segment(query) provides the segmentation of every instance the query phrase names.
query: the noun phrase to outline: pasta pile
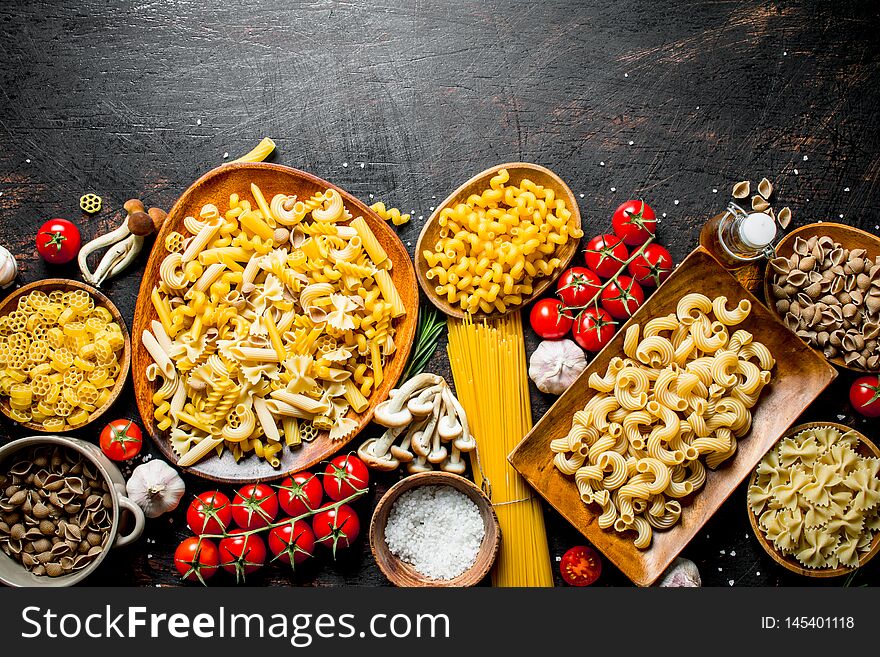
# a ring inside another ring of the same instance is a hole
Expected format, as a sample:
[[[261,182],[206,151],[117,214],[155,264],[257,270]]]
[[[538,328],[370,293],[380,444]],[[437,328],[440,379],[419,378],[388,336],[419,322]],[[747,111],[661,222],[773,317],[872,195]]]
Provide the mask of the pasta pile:
[[[95,303],[94,298],[86,290],[75,289],[67,291],[54,290],[47,293],[35,290],[19,298],[16,310],[0,318],[0,395],[9,399],[10,417],[17,422],[36,422],[46,431],[61,431],[85,424],[91,413],[109,401],[112,390],[121,372],[119,358],[125,344],[123,332],[108,309]]]
[[[502,168],[490,181],[490,188],[479,194],[472,194],[464,202],[442,210],[439,217],[440,233],[433,250],[424,250],[423,255],[430,269],[426,273],[427,279],[434,281],[437,294],[468,312],[506,312],[508,308],[520,305],[533,292],[533,283],[536,278],[551,276],[561,265],[561,260],[553,255],[560,246],[583,236],[583,231],[563,199],[556,197],[554,190],[524,178],[519,185],[507,185],[510,173]]]
[[[640,341],[640,324],[633,324],[626,330],[623,348],[626,358],[612,358],[603,377],[594,371],[587,382],[596,393],[581,411],[575,413],[569,435],[551,441],[555,466],[565,475],[573,475],[583,503],[601,506],[598,526],[621,533],[636,531],[635,546],[644,550],[650,546],[654,529],[667,529],[677,523],[683,510],[678,500],[701,488],[707,479],[704,464],[713,469],[735,454],[738,439],[749,431],[752,417],[749,410],[757,403],[763,387],[769,383],[775,361],[768,348],[743,329],[728,331],[745,320],[751,310],[750,302],[744,298],[732,309],[727,309],[727,299],[721,295],[713,300],[696,292],[680,298],[675,313],[647,321]]]
[[[831,426],[807,429],[781,441],[763,459],[756,469],[756,475],[748,491],[748,500],[753,513],[758,517],[760,530],[782,554],[791,555],[807,568],[857,567],[861,555],[869,550],[875,534],[880,528],[880,459],[863,457],[856,452],[859,442],[858,435],[852,431],[844,433]]]
[[[150,381],[162,379],[153,397],[159,430],[170,430],[171,445],[181,457],[178,465],[189,466],[211,453],[230,449],[236,460],[251,452],[278,468],[281,448],[314,439],[319,431],[328,431],[332,440],[342,440],[354,430],[358,422],[346,415],[350,408],[359,413],[368,406],[368,398],[383,381],[383,363],[395,350],[393,320],[406,312],[390,275],[391,261],[363,218],[352,218],[338,192],[331,189],[303,201],[278,193],[269,202],[255,184],[249,185],[254,204],[234,193],[224,214],[212,203],[202,206],[199,218],[184,219],[185,235],[172,231],[164,241],[168,254],[161,263],[160,280],[150,296],[158,317],[142,339],[154,361],[146,371]]]

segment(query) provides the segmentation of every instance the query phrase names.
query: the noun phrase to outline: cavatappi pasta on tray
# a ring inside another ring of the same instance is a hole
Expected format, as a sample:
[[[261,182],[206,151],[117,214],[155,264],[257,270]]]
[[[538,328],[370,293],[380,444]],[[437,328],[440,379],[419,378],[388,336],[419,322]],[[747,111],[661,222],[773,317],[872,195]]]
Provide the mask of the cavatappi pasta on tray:
[[[678,500],[700,489],[706,481],[706,466],[714,469],[735,454],[737,442],[751,427],[751,408],[757,403],[763,387],[770,382],[775,361],[770,351],[747,331],[734,328],[749,316],[751,303],[744,298],[731,309],[723,295],[712,299],[694,292],[679,299],[675,313],[628,327],[624,337],[624,357],[612,358],[603,377],[592,372],[587,385],[596,391],[583,410],[575,413],[569,434],[551,442],[555,466],[566,475],[572,475],[584,503],[601,507],[600,528],[635,533],[634,545],[641,550],[650,547],[654,529],[667,529],[678,522],[683,508]]]
[[[464,202],[443,209],[438,219],[440,227],[439,239],[432,249],[424,249],[423,255],[429,267],[425,277],[435,284],[435,293],[468,312],[503,312],[522,303],[533,291],[534,280],[552,275],[562,264],[560,258],[554,256],[560,246],[582,237],[583,231],[563,199],[556,196],[554,190],[524,179],[517,185],[507,185],[509,174],[505,168],[490,179],[490,187],[479,194],[472,194]]]
[[[203,206],[198,217],[185,217],[183,233],[171,232],[160,247],[168,251],[160,266],[160,280],[150,296],[158,318],[141,338],[154,361],[147,370],[148,379],[160,382],[153,398],[158,429],[168,431],[181,466],[190,466],[212,453],[229,449],[237,460],[250,452],[278,467],[282,448],[316,438],[319,431],[329,431],[330,440],[344,439],[358,426],[347,410],[364,411],[373,392],[383,381],[383,362],[395,351],[394,320],[406,311],[390,276],[391,261],[362,217],[352,218],[338,192],[331,189],[303,201],[280,193],[267,200],[255,184],[250,185],[253,202],[233,193],[223,213],[212,202]]]

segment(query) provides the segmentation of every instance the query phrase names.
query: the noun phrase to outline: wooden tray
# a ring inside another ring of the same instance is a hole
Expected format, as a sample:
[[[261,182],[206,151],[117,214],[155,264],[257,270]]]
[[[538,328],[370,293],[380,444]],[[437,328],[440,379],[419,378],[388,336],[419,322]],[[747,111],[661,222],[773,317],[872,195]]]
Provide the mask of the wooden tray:
[[[790,257],[793,252],[795,239],[799,237],[806,240],[814,236],[820,237],[826,235],[847,249],[864,248],[868,257],[873,258],[880,254],[880,237],[854,227],[842,224],[821,222],[805,225],[787,234],[776,246],[776,256]],[[764,294],[768,307],[773,314],[782,319],[777,310],[775,304],[776,299],[771,290],[774,271],[768,262],[765,269],[764,278]],[[841,356],[826,360],[837,366],[846,369],[857,372],[871,372],[854,365],[847,365]],[[823,350],[810,347],[824,359]]]
[[[346,206],[354,216],[362,215],[393,263],[391,275],[408,313],[395,322],[397,351],[386,363],[384,382],[371,396],[369,407],[360,415],[350,410],[348,416],[357,420],[359,426],[345,441],[330,442],[325,431],[313,441],[295,449],[285,448],[280,452],[281,465],[277,470],[252,454],[236,463],[228,449],[220,459],[213,455],[186,470],[191,473],[216,481],[236,484],[255,481],[276,479],[310,467],[344,448],[371,420],[375,408],[396,384],[404,368],[414,341],[418,312],[418,290],[412,263],[404,246],[393,230],[362,202],[338,187],[311,174],[291,168],[271,163],[230,163],[208,172],[189,187],[174,205],[157,237],[142,280],[133,325],[135,340],[133,350],[136,400],[145,428],[166,458],[174,464],[179,458],[171,448],[167,435],[156,428],[151,397],[157,386],[142,375],[146,367],[152,361],[141,340],[142,333],[156,316],[149,296],[158,279],[159,265],[166,254],[163,247],[165,236],[175,230],[183,232],[183,220],[188,215],[197,216],[203,203],[213,202],[222,209],[226,207],[230,193],[249,194],[249,183],[256,183],[268,199],[278,193],[296,194],[300,199],[330,188],[340,192]]]
[[[426,278],[426,274],[430,268],[422,253],[424,249],[432,250],[439,236],[440,226],[438,221],[441,211],[445,208],[463,201],[473,193],[480,193],[489,187],[489,180],[501,169],[507,169],[510,177],[509,183],[517,185],[525,178],[555,191],[558,198],[562,198],[572,213],[577,225],[582,224],[578,202],[570,188],[554,173],[548,169],[539,165],[522,162],[511,162],[494,166],[479,173],[464,183],[439,204],[422,229],[415,249],[415,260],[416,272],[419,284],[432,304],[447,315],[463,319],[467,313],[458,306],[451,304],[443,297],[437,295],[434,284]],[[520,309],[534,299],[538,298],[558,277],[570,264],[579,247],[580,239],[570,239],[554,253],[562,262],[552,276],[536,279],[532,295],[523,298],[522,304],[509,308],[506,313],[472,313],[473,318],[497,317]]]
[[[581,532],[636,584],[647,587],[655,582],[692,538],[745,478],[761,458],[800,414],[837,375],[837,371],[799,340],[704,250],[699,248],[690,254],[594,359],[572,386],[563,394],[510,455],[509,461],[543,497]],[[582,409],[595,392],[588,388],[587,381],[592,372],[604,373],[611,358],[622,354],[623,339],[627,327],[634,322],[643,324],[652,318],[674,312],[678,300],[689,292],[703,292],[710,297],[725,295],[731,304],[745,297],[752,302],[752,313],[741,326],[771,350],[777,362],[772,383],[765,390],[753,413],[752,431],[740,441],[736,455],[716,471],[709,471],[706,483],[684,507],[680,522],[668,531],[654,531],[652,546],[643,552],[633,546],[631,533],[622,536],[599,528],[597,507],[585,505],[580,499],[573,479],[554,468],[550,442],[568,433],[574,413]]]
[[[124,320],[118,308],[101,292],[93,286],[75,280],[51,278],[29,283],[11,292],[0,304],[0,316],[4,316],[16,309],[19,298],[37,289],[47,293],[56,290],[85,290],[95,299],[96,303],[107,308],[115,322],[120,326],[124,339],[124,347],[119,361],[121,369],[107,402],[90,414],[86,423],[61,430],[52,430],[51,433],[64,433],[85,427],[103,414],[119,396],[126,381],[130,370],[132,349],[129,333]],[[40,432],[48,432],[40,423],[26,422],[18,425]],[[0,402],[0,410],[9,418],[10,409],[8,397],[1,397]]]
[[[774,561],[790,571],[800,575],[817,578],[826,578],[835,577],[847,574],[856,569],[843,566],[839,566],[835,568],[815,569],[806,568],[792,556],[784,554],[776,549],[772,542],[767,539],[758,525],[758,520],[746,500],[747,512],[755,537],[765,551]],[[809,422],[791,428],[784,434],[783,439],[797,434],[805,430],[823,427],[832,427],[844,433],[852,431],[858,435],[860,442],[857,452],[863,456],[880,458],[880,449],[862,433],[845,425],[833,422]],[[861,555],[858,567],[864,567],[880,550],[880,532],[876,532],[874,536],[869,550]],[[757,472],[753,472],[750,478],[750,485],[754,483],[757,477]]]

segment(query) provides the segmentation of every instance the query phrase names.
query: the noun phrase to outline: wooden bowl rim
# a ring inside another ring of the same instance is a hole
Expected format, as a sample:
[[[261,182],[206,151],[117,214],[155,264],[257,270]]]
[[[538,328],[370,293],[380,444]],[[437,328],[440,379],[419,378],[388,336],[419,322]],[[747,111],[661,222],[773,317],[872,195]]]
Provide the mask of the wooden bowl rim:
[[[828,578],[842,576],[866,565],[880,550],[880,532],[875,533],[870,550],[862,554],[857,567],[838,566],[833,568],[811,569],[802,565],[789,555],[782,554],[764,535],[757,523],[757,519],[746,497],[746,506],[750,524],[758,542],[769,556],[778,564],[795,574],[817,578]],[[835,422],[824,422],[815,421],[800,424],[790,428],[780,439],[780,441],[806,430],[823,427],[832,427],[844,433],[851,431],[856,433],[859,437],[861,446],[875,457],[880,459],[880,448],[857,429]],[[753,485],[757,474],[756,470],[749,476],[749,486]]]
[[[449,587],[470,587],[482,581],[490,571],[494,564],[500,551],[501,531],[496,512],[491,502],[484,492],[470,480],[460,475],[438,471],[431,471],[408,476],[402,479],[386,491],[376,504],[371,518],[369,534],[370,547],[375,561],[382,573],[396,586]],[[422,485],[448,485],[465,494],[476,503],[480,510],[485,532],[474,565],[458,576],[449,580],[431,579],[421,574],[411,565],[395,556],[388,547],[384,535],[387,518],[380,524],[378,520],[381,511],[388,509],[389,513],[392,506],[403,493]],[[380,555],[391,561],[403,564],[419,583],[414,585],[404,581],[395,573],[386,569]],[[479,565],[481,555],[487,556],[485,565]]]
[[[558,187],[556,191],[558,196],[565,196],[572,206],[571,210],[580,226],[582,220],[579,205],[573,192],[557,173],[541,165],[527,162],[505,162],[488,168],[468,179],[460,185],[439,204],[422,227],[416,245],[414,259],[414,266],[418,283],[428,299],[435,307],[446,315],[461,319],[465,317],[468,313],[440,298],[428,280],[424,278],[423,267],[428,266],[422,255],[422,246],[430,227],[437,221],[442,210],[460,200],[465,190],[482,179],[487,179],[496,174],[500,169],[534,171],[548,176]],[[571,251],[565,255],[557,271],[551,276],[542,278],[534,288],[533,293],[523,300],[521,304],[512,307],[503,313],[496,312],[490,313],[477,312],[469,314],[476,319],[498,318],[519,310],[538,297],[557,280],[559,276],[570,264],[577,250],[578,240],[571,240],[559,250],[561,254],[567,248]]]
[[[795,239],[805,233],[809,233],[829,227],[840,232],[849,234],[853,237],[872,243],[880,255],[880,237],[853,226],[838,223],[824,222],[813,222],[797,228],[786,235],[778,242],[775,248],[778,255],[786,248],[792,247]],[[771,291],[773,271],[768,261],[765,267],[763,284],[764,296],[768,309],[781,320],[784,319],[777,310],[775,304],[776,300]],[[826,358],[822,350],[807,344],[829,362],[838,367],[859,373],[877,374],[880,370],[867,370],[854,365],[847,365],[842,357]]]
[[[9,416],[7,397],[0,399],[0,410],[8,418],[19,426],[46,434],[65,433],[86,427],[106,412],[119,396],[128,378],[130,370],[132,349],[129,332],[121,312],[109,298],[98,289],[86,283],[71,279],[55,278],[48,278],[26,284],[12,291],[0,303],[0,317],[12,312],[8,307],[12,301],[34,290],[81,289],[86,291],[109,310],[114,321],[119,324],[124,338],[123,353],[120,363],[121,369],[118,377],[105,404],[91,412],[86,422],[75,427],[69,426],[60,430],[50,430],[35,422],[19,423]]]

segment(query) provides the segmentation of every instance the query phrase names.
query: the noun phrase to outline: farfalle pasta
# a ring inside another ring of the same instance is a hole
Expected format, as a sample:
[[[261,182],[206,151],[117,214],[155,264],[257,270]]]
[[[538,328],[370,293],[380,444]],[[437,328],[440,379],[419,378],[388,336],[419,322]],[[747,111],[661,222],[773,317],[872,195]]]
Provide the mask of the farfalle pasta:
[[[864,457],[857,452],[860,437],[853,431],[842,432],[833,426],[806,429],[781,441],[760,461],[748,491],[748,499],[751,510],[757,518],[760,531],[781,553],[791,556],[807,568],[858,567],[860,556],[869,550],[875,535],[880,529],[880,459]]]
[[[634,546],[647,550],[655,530],[669,529],[679,521],[683,509],[679,500],[697,491],[706,483],[706,466],[713,469],[734,455],[738,441],[751,429],[751,408],[757,403],[762,388],[771,382],[774,360],[768,349],[744,329],[734,329],[750,314],[751,304],[745,298],[729,309],[726,297],[709,298],[692,292],[679,300],[675,313],[652,319],[643,326],[632,323],[623,336],[624,357],[612,357],[604,375],[592,372],[587,385],[596,392],[581,411],[575,412],[569,434],[550,443],[556,469],[573,478],[583,502],[600,507],[599,527],[622,533],[635,532]]]
[[[168,237],[163,245],[166,251],[151,298],[157,317],[141,338],[153,361],[145,374],[158,384],[153,398],[158,429],[167,430],[182,467],[228,449],[237,460],[251,452],[278,468],[281,449],[314,439],[320,431],[329,431],[330,440],[344,439],[358,425],[348,411],[362,412],[384,377],[384,363],[395,351],[395,320],[406,312],[389,272],[393,264],[363,218],[352,218],[338,192],[331,189],[302,201],[280,193],[267,200],[257,185],[250,185],[251,201],[233,193],[224,212],[213,204],[203,205],[198,217],[185,217],[181,239]]]

